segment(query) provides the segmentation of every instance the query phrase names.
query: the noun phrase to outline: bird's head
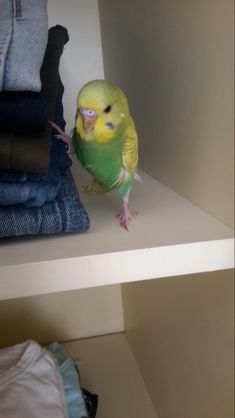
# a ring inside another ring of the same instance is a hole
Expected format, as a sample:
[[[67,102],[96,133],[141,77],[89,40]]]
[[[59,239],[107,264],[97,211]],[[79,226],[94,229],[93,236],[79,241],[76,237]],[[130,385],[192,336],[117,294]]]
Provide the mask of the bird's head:
[[[118,87],[104,80],[94,80],[83,86],[78,95],[77,102],[77,108],[78,108],[76,124],[77,128],[83,129],[85,133],[85,139],[89,140],[95,138],[99,143],[107,142],[112,139],[117,131],[123,124],[129,113],[129,106],[124,92]]]

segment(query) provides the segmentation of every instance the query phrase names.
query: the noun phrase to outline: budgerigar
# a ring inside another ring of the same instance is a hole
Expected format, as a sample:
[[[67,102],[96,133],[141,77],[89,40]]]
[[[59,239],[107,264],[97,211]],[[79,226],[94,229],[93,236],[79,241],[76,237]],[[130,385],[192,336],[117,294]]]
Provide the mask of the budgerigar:
[[[95,192],[106,192],[116,189],[119,195],[122,199],[122,209],[119,218],[122,227],[128,229],[128,225],[133,218],[129,210],[128,205],[130,191],[132,187],[134,178],[138,178],[137,170],[138,156],[138,141],[137,134],[134,122],[129,112],[129,108],[127,99],[123,91],[115,85],[103,80],[95,80],[87,83],[80,91],[77,100],[77,111],[74,131],[73,132],[73,143],[76,154],[82,165],[93,177],[92,183],[88,189]]]

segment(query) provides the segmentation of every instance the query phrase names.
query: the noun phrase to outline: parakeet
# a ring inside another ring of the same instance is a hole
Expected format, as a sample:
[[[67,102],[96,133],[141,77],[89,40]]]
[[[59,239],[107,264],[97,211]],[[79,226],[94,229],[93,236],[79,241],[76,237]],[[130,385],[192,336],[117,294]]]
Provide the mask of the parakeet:
[[[78,95],[77,100],[77,111],[75,121],[75,127],[73,133],[73,143],[76,154],[82,165],[93,177],[92,183],[88,189],[95,192],[108,192],[115,189],[122,199],[122,209],[119,217],[121,226],[127,229],[129,222],[133,219],[133,215],[129,211],[128,204],[130,191],[132,187],[134,178],[138,179],[137,169],[138,159],[138,138],[134,122],[130,114],[127,98],[121,88],[104,80],[95,80],[89,82],[83,86]],[[64,140],[68,141],[65,136]]]

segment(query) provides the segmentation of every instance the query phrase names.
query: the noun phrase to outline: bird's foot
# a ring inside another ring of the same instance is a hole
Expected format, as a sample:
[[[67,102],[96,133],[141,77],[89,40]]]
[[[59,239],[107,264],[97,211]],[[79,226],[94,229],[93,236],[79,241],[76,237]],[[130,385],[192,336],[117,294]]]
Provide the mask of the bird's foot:
[[[92,183],[88,185],[83,187],[83,191],[88,192],[89,193],[94,192],[92,185]]]
[[[93,179],[93,180],[90,185],[87,186],[83,189],[88,192],[103,193],[110,191],[110,189],[106,186],[98,181],[97,179]]]
[[[128,206],[126,206],[124,205],[120,214],[117,215],[118,220],[119,218],[120,224],[121,226],[128,231],[128,226],[133,219],[137,216],[137,212],[135,213],[131,213],[129,210]]]
[[[73,152],[72,138],[68,135],[55,123],[51,121],[50,122],[51,126],[59,133],[55,135],[54,135],[57,139],[61,139],[62,141],[66,143],[67,149],[68,154],[74,153]]]

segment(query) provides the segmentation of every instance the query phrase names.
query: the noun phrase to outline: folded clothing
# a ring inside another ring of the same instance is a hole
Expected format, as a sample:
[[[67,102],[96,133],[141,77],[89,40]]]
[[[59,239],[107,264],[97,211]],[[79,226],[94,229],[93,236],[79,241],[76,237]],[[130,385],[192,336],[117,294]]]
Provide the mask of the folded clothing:
[[[29,235],[45,235],[63,233],[73,233],[82,232],[88,229],[90,224],[88,215],[80,200],[79,194],[77,190],[70,172],[69,170],[62,179],[62,185],[58,194],[54,200],[50,202],[46,202],[42,207],[24,207],[23,205],[7,206],[0,207],[0,238],[9,237]]]
[[[54,359],[47,350],[38,345],[35,341],[29,340],[26,342],[0,350],[0,417],[9,418],[38,418],[45,417],[68,418],[68,414],[63,383],[58,367]]]
[[[13,194],[10,195],[11,205],[0,206],[0,238],[27,235],[43,235],[74,232],[81,232],[89,229],[89,218],[86,211],[83,206],[69,169],[71,162],[66,152],[64,143],[56,138],[52,138],[51,143],[51,163],[47,176],[43,175],[24,172],[20,172],[16,170],[0,170],[0,180],[4,186],[11,186],[17,181],[19,187],[17,193],[30,183],[37,183],[37,187],[31,189],[31,195],[26,191],[26,198],[24,194],[24,201],[25,205],[19,204],[12,205],[12,198]],[[53,82],[49,89],[54,91],[59,88],[57,92],[56,115],[56,122],[64,129],[65,123],[63,117],[63,108],[62,101],[63,87],[57,70],[54,85]],[[63,35],[64,42],[67,37],[64,36],[67,32],[65,28],[58,26],[52,31],[54,41],[58,32],[60,38]],[[0,193],[2,200],[8,198],[6,193]],[[54,195],[52,196],[50,187],[54,187]],[[29,206],[40,206],[45,200],[47,200],[41,207],[26,207]],[[50,101],[51,109],[53,106],[53,100]],[[59,181],[59,193],[57,186]]]
[[[49,164],[51,129],[48,123],[47,128],[42,132],[30,134],[19,134],[0,132],[0,168],[7,169],[13,169],[35,173],[47,173]],[[42,88],[42,92],[45,96],[47,107],[47,112],[49,120],[53,120],[58,89],[59,75],[59,64],[65,43],[69,40],[67,29],[59,25],[57,25],[49,29],[48,42],[41,70]],[[24,117],[27,121],[27,112]]]
[[[45,202],[53,200],[59,192],[62,183],[62,179],[66,172],[72,164],[66,150],[65,144],[54,136],[54,128],[51,140],[51,147],[49,169],[46,175],[25,172],[21,172],[16,170],[0,170],[0,205],[10,205],[23,204],[30,207],[42,206]],[[57,124],[61,129],[65,129],[65,123],[63,115],[63,107],[62,100],[64,89],[63,84],[59,78],[59,85],[55,110],[55,120]]]
[[[46,47],[48,34],[47,0],[0,0],[0,43],[2,47],[0,65],[0,91],[41,91],[41,86],[40,71]]]
[[[64,353],[62,345],[56,342],[52,342],[54,343],[49,344],[47,348],[52,353],[58,364],[61,375],[63,382],[66,396],[69,418],[88,418],[87,413],[85,402],[83,397],[83,393],[81,389],[80,384],[79,376],[76,370],[74,362],[71,358],[67,358]]]
[[[87,409],[89,418],[95,418],[96,416],[97,411],[98,407],[98,395],[94,394],[83,388],[82,390],[84,399],[85,400],[86,408]]]
[[[0,131],[8,131],[17,134],[24,134],[40,132],[46,129],[48,122],[47,104],[45,94],[42,92],[37,93],[33,92],[0,92]]]
[[[49,38],[44,58],[43,64],[41,69],[42,91],[44,91],[46,98],[48,110],[48,116],[49,120],[52,120],[54,113],[54,109],[56,101],[58,87],[59,77],[59,69],[60,59],[64,49],[65,44],[69,41],[69,37],[67,29],[61,25],[55,25],[49,29]]]

